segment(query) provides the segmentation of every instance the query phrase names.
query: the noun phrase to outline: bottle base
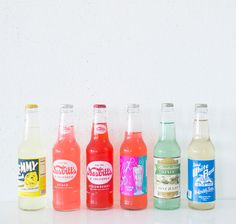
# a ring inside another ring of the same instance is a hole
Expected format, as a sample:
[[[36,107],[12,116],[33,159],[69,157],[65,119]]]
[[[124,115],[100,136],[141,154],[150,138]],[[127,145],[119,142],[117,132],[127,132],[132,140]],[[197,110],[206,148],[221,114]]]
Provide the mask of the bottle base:
[[[107,207],[102,208],[92,207],[87,206],[88,209],[91,210],[95,210],[99,211],[108,210],[113,208],[113,206]]]
[[[80,205],[75,205],[77,206],[73,205],[75,206],[57,206],[53,205],[54,210],[58,211],[59,212],[66,212],[75,211],[80,209]]]
[[[131,210],[135,211],[139,210],[143,210],[147,208],[147,206],[143,207],[139,207],[135,208],[136,207],[131,207],[120,205],[121,208],[127,210]]]
[[[45,196],[41,196],[43,197],[28,198],[24,197],[19,197],[18,201],[18,205],[19,209],[26,211],[34,211],[44,209],[46,206],[46,201]]]
[[[64,200],[64,202],[54,199],[53,202],[53,206],[54,210],[63,212],[79,210],[80,208],[80,201],[73,201],[67,202],[69,201],[65,202]],[[55,203],[56,202],[58,203]]]
[[[177,207],[173,207],[169,208],[163,207],[154,206],[155,209],[164,210],[176,210],[180,208],[179,206]]]
[[[215,203],[213,202],[206,203],[192,202],[188,202],[188,207],[195,210],[210,210],[215,208]]]
[[[131,196],[121,195],[120,200],[120,206],[122,209],[133,210],[142,210],[147,208],[147,195],[133,196]]]
[[[70,212],[79,210],[80,208],[64,209],[62,209],[56,208],[54,206],[54,210],[60,212]]]
[[[180,208],[180,198],[168,199],[154,198],[154,208],[162,210],[175,210],[179,208]]]
[[[19,206],[19,209],[23,211],[29,211],[27,212],[34,211],[42,210],[46,207],[42,206],[44,207],[32,208],[24,208]]]

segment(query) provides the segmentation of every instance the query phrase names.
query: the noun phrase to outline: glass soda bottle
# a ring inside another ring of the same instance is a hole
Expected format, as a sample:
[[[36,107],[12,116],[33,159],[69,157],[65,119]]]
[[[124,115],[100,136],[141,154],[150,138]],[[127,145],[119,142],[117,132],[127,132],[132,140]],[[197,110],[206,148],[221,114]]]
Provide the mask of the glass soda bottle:
[[[215,204],[215,152],[214,147],[210,139],[209,134],[208,120],[207,111],[207,104],[195,104],[195,110],[194,131],[193,138],[188,149],[188,191],[187,195],[189,202],[189,207],[196,209],[203,210],[210,209],[214,208]]]
[[[63,104],[60,109],[60,120],[58,136],[57,142],[54,146],[53,151],[53,168],[52,172],[53,176],[53,205],[54,209],[62,211],[73,210],[80,208],[80,148],[76,140],[75,135],[73,116],[73,105],[67,104]]]
[[[113,148],[109,140],[108,135],[108,131],[106,117],[106,105],[102,104],[96,104],[93,106],[94,110],[94,117],[93,121],[91,139],[87,147],[86,152],[87,178],[87,193],[86,197],[87,207],[90,209],[107,209],[113,207]]]
[[[179,146],[176,140],[175,128],[174,115],[174,105],[171,103],[163,103],[161,107],[161,123],[160,121],[161,129],[161,133],[159,137],[158,141],[154,149],[154,207],[160,209],[167,210],[176,209],[180,207],[180,159],[181,151]]]
[[[40,130],[38,118],[38,105],[34,104],[27,104],[25,107],[25,130],[23,142],[21,144],[18,151],[18,198],[19,208],[26,210],[37,210],[45,207],[46,203],[46,161],[44,148],[42,147],[40,135]]]
[[[142,137],[141,127],[140,123],[139,104],[130,104],[127,109],[128,115],[128,126],[127,130],[125,134],[125,138],[121,146],[120,151],[120,206],[125,209],[143,209],[147,207],[147,180],[146,169],[147,153],[147,149]]]

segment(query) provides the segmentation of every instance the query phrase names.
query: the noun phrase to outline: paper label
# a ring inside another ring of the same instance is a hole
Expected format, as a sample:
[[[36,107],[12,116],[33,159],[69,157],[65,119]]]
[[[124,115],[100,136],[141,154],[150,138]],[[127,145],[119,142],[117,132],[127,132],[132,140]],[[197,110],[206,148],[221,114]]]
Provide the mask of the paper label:
[[[120,193],[124,195],[131,196],[135,196],[147,194],[147,185],[146,168],[146,164],[147,156],[132,157],[128,156],[120,156]]]
[[[94,162],[90,162],[87,166],[87,192],[100,191],[108,191],[112,192],[113,188],[113,178],[112,180],[113,174],[113,169],[112,164],[106,161],[92,161]]]
[[[43,158],[33,159],[18,159],[18,195],[22,197],[36,197],[41,196],[46,194],[46,162],[45,157],[41,157]]]
[[[180,197],[180,158],[159,158],[155,157],[154,160],[154,197],[160,198],[167,199],[177,198]]]
[[[215,201],[215,160],[194,160],[188,159],[188,192],[187,196],[190,201],[199,202],[211,202]]]
[[[53,178],[58,182],[64,183],[68,182],[72,180],[76,177],[77,173],[77,168],[76,164],[72,161],[68,160],[55,160],[53,164]]]

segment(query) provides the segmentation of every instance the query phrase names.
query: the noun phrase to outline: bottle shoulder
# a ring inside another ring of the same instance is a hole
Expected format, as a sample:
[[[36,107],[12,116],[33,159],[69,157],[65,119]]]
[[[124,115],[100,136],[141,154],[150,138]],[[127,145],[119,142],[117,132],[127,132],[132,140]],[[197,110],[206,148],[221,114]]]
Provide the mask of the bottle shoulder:
[[[154,148],[154,156],[161,157],[180,157],[181,155],[181,150],[179,145],[176,140],[170,141],[161,141],[159,140],[156,144]]]
[[[188,158],[198,160],[196,159],[202,160],[206,159],[206,160],[210,159],[214,159],[215,157],[215,151],[214,146],[211,141],[210,139],[206,140],[200,139],[193,139],[190,144],[188,148]]]
[[[76,140],[60,140],[56,142],[53,148],[53,152],[56,153],[61,153],[65,152],[65,153],[69,151],[70,153],[74,152],[78,152],[80,151],[80,147]]]
[[[136,140],[130,139],[125,139],[121,145],[120,148],[120,155],[127,156],[146,156],[147,152],[147,148],[145,142],[144,143],[143,139]]]
[[[109,140],[104,141],[98,140],[93,140],[91,141],[90,141],[86,148],[86,151],[94,151],[109,150],[113,150],[113,147]]]
[[[46,152],[41,142],[31,141],[24,141],[19,145],[18,150],[18,157],[21,158],[34,158],[45,157],[46,153]]]
[[[76,139],[74,138],[67,138],[63,139],[58,139],[55,144],[54,147],[57,146],[62,146],[66,145],[71,146],[79,147],[79,145]]]

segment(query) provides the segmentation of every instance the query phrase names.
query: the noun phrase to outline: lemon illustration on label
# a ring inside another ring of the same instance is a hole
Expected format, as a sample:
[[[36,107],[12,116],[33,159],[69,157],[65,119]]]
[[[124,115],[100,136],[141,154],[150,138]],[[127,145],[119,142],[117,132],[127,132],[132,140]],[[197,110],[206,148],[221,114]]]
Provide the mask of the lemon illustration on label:
[[[25,177],[24,182],[25,186],[28,188],[32,188],[36,186],[38,181],[38,176],[36,172],[28,172]]]

